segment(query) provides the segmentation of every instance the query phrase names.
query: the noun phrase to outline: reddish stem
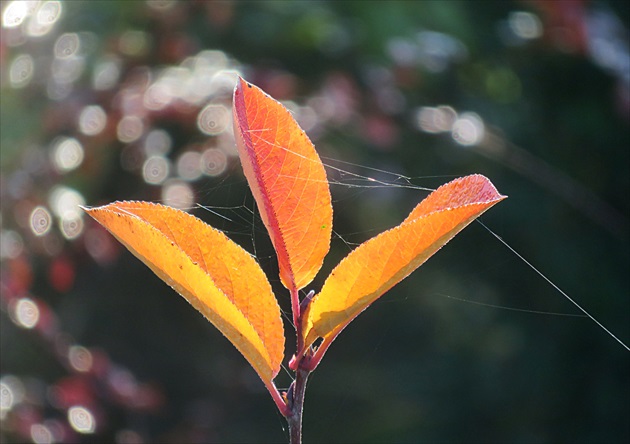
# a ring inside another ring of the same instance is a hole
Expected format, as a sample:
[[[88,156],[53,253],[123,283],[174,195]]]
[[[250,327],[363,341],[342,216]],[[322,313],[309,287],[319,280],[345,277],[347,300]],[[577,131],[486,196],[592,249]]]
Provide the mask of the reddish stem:
[[[294,287],[290,289],[293,318],[293,323],[295,327],[297,335],[299,341],[301,335],[299,334],[300,328],[300,313],[301,315],[299,297],[297,288]]]
[[[306,367],[310,358],[310,354],[306,354],[309,356],[295,355],[289,365],[291,369],[295,371],[296,375],[295,379],[291,385],[288,393],[286,407],[289,412],[283,414],[287,419],[289,428],[290,440],[290,444],[301,444],[302,440],[302,418],[304,399],[307,380],[311,370]],[[302,350],[304,342],[302,331],[302,326],[301,309],[297,287],[290,290],[291,296],[294,326],[295,326],[297,343],[297,350]],[[311,292],[307,298],[312,297]]]
[[[296,378],[291,387],[291,392],[289,402],[290,415],[287,418],[289,428],[290,444],[301,444],[302,440],[302,419],[304,399],[307,380],[310,373],[309,371],[303,368],[298,368],[296,372]]]
[[[331,338],[332,339],[327,339],[323,340],[319,347],[313,352],[311,358],[306,360],[305,364],[305,368],[312,372],[318,365],[329,347],[336,337],[336,335]]]
[[[283,416],[287,417],[291,414],[291,410],[277,389],[273,381],[265,382],[265,385],[271,395],[279,410]]]

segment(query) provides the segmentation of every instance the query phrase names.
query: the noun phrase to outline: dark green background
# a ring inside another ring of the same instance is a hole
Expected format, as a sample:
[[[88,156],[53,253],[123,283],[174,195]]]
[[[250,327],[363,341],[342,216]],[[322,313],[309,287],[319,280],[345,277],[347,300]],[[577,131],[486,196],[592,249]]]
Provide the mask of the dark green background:
[[[456,176],[474,173],[486,174],[508,198],[483,216],[483,222],[623,341],[630,344],[629,223],[630,161],[628,59],[628,8],[621,2],[410,1],[364,2],[183,2],[162,17],[143,2],[64,2],[64,16],[51,36],[15,48],[2,45],[2,187],[19,171],[28,171],[22,154],[32,143],[46,147],[57,134],[72,135],[72,128],[50,124],[50,112],[71,112],[94,102],[107,108],[113,99],[93,92],[86,74],[65,103],[51,103],[41,82],[13,90],[6,79],[10,60],[21,52],[43,53],[62,32],[92,31],[98,38],[88,64],[116,48],[112,43],[129,28],[147,32],[150,48],[141,58],[123,57],[123,81],[134,67],[174,65],[204,49],[219,49],[242,64],[258,85],[303,105],[334,76],[343,76],[356,94],[352,120],[323,124],[314,139],[321,156],[353,163],[331,165],[389,182],[398,178],[362,167],[376,168],[409,177],[413,185],[434,188]],[[588,318],[535,313],[581,314],[568,300],[476,222],[352,323],[331,348],[308,384],[304,421],[304,442],[541,442],[620,443],[630,441],[630,353]],[[64,244],[63,253],[77,273],[73,286],[63,293],[51,288],[47,272],[53,259],[31,244],[25,233],[26,256],[35,276],[29,291],[53,307],[64,329],[83,345],[102,349],[112,360],[131,371],[139,381],[155,384],[165,401],[155,412],[134,412],[99,397],[105,419],[96,435],[80,437],[86,442],[112,441],[123,428],[136,431],[147,442],[286,442],[285,424],[257,377],[237,351],[206,321],[128,252],[107,267],[100,266],[85,253],[81,238]],[[427,193],[416,189],[351,187],[353,177],[330,170],[335,216],[332,252],[312,287],[316,289],[348,247],[398,223]],[[121,142],[106,139],[86,152],[86,166],[68,175],[37,180],[27,200],[37,203],[54,183],[65,183],[82,192],[90,206],[120,199],[160,200],[159,190],[120,167]],[[278,283],[276,265],[258,217],[254,227],[241,205],[254,206],[236,159],[223,177],[195,182],[196,200],[204,205],[236,207],[224,213],[238,222],[234,225],[198,209],[195,214],[229,233],[250,250],[255,239],[257,256],[268,274],[286,311],[289,297]],[[414,124],[415,109],[443,104],[477,113],[510,148],[501,160],[483,155],[483,150],[458,146],[449,136],[421,133]],[[12,324],[3,305],[1,375],[13,374],[50,388],[67,375],[41,337]],[[468,55],[440,72],[429,72],[419,63],[397,66],[386,49],[395,37],[412,42],[420,30],[436,31],[460,40]],[[577,30],[602,11],[618,18],[624,30],[625,78],[597,64]],[[514,10],[537,13],[545,27],[543,37],[512,47],[501,40],[499,30]],[[192,116],[169,114],[155,120],[174,137],[173,159],[188,142],[201,139]],[[405,102],[395,113],[382,108],[370,77],[376,67]],[[20,204],[2,191],[2,228],[21,230],[15,221]],[[396,136],[379,144],[365,134],[375,121]],[[5,421],[0,431],[3,442],[21,442],[24,438]],[[492,78],[507,72],[518,80],[520,95]],[[63,418],[43,394],[38,408],[45,417]],[[3,262],[3,280],[13,272],[8,260]],[[285,388],[290,380],[283,371],[276,382]],[[562,31],[569,36],[563,45],[552,37]],[[288,327],[287,353],[294,347]],[[527,310],[513,311],[475,303]]]

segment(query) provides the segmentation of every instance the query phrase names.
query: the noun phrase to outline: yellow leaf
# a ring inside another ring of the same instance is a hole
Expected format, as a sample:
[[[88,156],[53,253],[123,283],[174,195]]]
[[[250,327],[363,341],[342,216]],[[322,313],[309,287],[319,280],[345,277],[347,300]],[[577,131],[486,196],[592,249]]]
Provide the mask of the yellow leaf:
[[[283,358],[284,336],[279,307],[266,277],[252,256],[224,235],[190,214],[165,206],[144,202],[116,202],[105,206],[85,210],[106,228],[133,253],[200,312],[228,338],[250,363],[267,385],[277,375]]]
[[[439,188],[418,205],[400,225],[382,233],[360,245],[337,265],[325,282],[320,293],[313,298],[303,316],[304,349],[299,352],[303,354],[317,338],[323,338],[322,347],[327,347],[347,324],[384,293],[411,273],[467,225],[489,208],[504,198],[484,176],[474,175],[455,180]]]

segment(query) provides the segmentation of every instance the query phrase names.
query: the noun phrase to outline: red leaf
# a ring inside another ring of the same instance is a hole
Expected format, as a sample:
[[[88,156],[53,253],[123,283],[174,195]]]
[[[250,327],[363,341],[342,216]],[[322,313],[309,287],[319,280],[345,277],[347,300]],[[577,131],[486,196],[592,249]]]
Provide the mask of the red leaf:
[[[332,229],[332,212],[330,192],[324,168],[310,140],[286,108],[257,87],[239,79],[234,92],[234,130],[243,169],[258,206],[261,217],[269,233],[278,257],[281,281],[289,290],[298,290],[310,283],[320,268],[329,249]]]

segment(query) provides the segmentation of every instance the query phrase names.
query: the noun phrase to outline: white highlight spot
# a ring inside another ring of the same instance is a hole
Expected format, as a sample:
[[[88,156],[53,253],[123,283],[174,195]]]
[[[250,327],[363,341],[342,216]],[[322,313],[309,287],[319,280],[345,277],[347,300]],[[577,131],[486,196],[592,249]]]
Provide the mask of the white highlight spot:
[[[16,57],[11,64],[9,70],[9,79],[10,83],[13,88],[23,88],[29,84],[34,74],[34,62],[32,57],[27,54],[23,54]]]
[[[65,173],[73,170],[80,166],[84,158],[84,151],[83,147],[77,139],[73,138],[59,138],[54,144],[51,154],[52,162],[55,169],[60,173]]]
[[[529,12],[518,11],[510,13],[508,19],[508,23],[510,28],[514,34],[522,39],[527,40],[539,38],[543,32],[543,28],[540,19],[535,15]]]
[[[24,243],[20,235],[16,231],[12,230],[2,230],[0,233],[0,258],[15,258],[19,256],[24,250]]]
[[[144,129],[144,125],[142,121],[138,116],[134,115],[129,115],[122,118],[119,122],[117,126],[117,136],[120,141],[124,143],[130,143],[135,141],[139,139],[143,133]]]
[[[226,170],[228,161],[226,153],[222,150],[217,148],[210,148],[202,153],[200,161],[201,163],[201,171],[208,176],[215,177],[221,175]]]
[[[90,136],[95,136],[102,132],[105,127],[107,120],[107,116],[102,107],[96,105],[85,106],[81,112],[79,118],[79,130],[84,134]]]
[[[71,240],[75,239],[81,235],[84,229],[84,224],[82,216],[82,213],[76,212],[66,212],[60,220],[60,230],[65,239]]]
[[[416,121],[418,126],[422,131],[430,133],[437,133],[448,132],[452,130],[453,125],[457,118],[457,113],[452,107],[446,106],[441,106],[437,107],[423,107],[418,110],[416,116]]]
[[[216,135],[221,133],[225,130],[229,123],[229,113],[226,107],[222,105],[211,104],[203,108],[198,115],[197,124],[200,131],[208,135]]]
[[[162,183],[169,176],[170,166],[168,159],[162,156],[151,156],[143,163],[143,177],[146,183],[157,185]]]
[[[28,329],[34,328],[38,323],[40,316],[40,312],[36,303],[29,298],[21,298],[12,306],[13,310],[11,312],[13,321],[19,326]]]
[[[5,28],[12,28],[17,27],[22,24],[25,19],[29,13],[27,5],[27,2],[20,0],[14,0],[7,5],[3,13],[2,20],[2,26]]]
[[[93,88],[99,91],[108,90],[114,87],[117,83],[120,77],[121,63],[118,57],[109,55],[105,57],[97,63],[94,69],[92,79]]]
[[[41,5],[37,13],[36,19],[39,24],[49,26],[53,24],[58,21],[61,16],[62,10],[62,6],[60,1],[47,1]]]
[[[20,379],[12,375],[5,375],[0,380],[0,419],[4,419],[7,413],[13,409],[13,407],[22,402],[24,395],[24,387]]]
[[[185,180],[192,181],[196,180],[200,177],[202,173],[201,168],[201,153],[194,151],[186,151],[178,158],[176,167],[177,171],[177,175],[181,178]]]
[[[77,33],[65,33],[58,37],[55,43],[54,48],[54,54],[56,58],[62,59],[66,59],[76,55],[80,48],[80,39]]]
[[[78,345],[74,345],[69,348],[68,355],[68,359],[71,366],[76,370],[80,372],[85,372],[89,371],[92,367],[93,363],[93,357],[90,351],[86,348]]]
[[[194,194],[192,188],[188,183],[178,180],[171,180],[165,184],[162,190],[162,200],[164,204],[182,210],[190,208],[193,204],[194,200]]]
[[[37,206],[31,213],[30,218],[30,227],[32,232],[37,236],[42,236],[48,233],[52,225],[52,217],[49,211],[45,207],[41,206]]]
[[[50,429],[46,425],[37,423],[31,425],[30,429],[30,433],[32,441],[36,444],[51,444],[55,442],[54,437]]]
[[[90,434],[94,432],[96,428],[96,422],[94,416],[91,411],[86,408],[82,406],[73,406],[68,409],[67,417],[70,424],[73,429],[78,432],[84,434]]]
[[[66,186],[58,185],[51,190],[49,197],[49,205],[55,215],[60,218],[73,218],[83,213],[80,211],[79,206],[85,205],[85,199],[79,192]]]
[[[154,129],[147,134],[144,145],[144,149],[147,156],[157,155],[158,156],[164,156],[170,152],[172,145],[172,139],[169,133],[162,129]]]
[[[463,114],[454,122],[451,134],[454,140],[461,145],[466,146],[470,146],[475,145],[482,141],[485,134],[485,127],[483,121],[477,114],[468,112]]]

